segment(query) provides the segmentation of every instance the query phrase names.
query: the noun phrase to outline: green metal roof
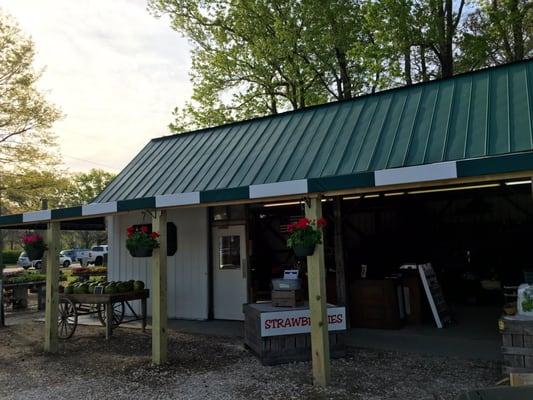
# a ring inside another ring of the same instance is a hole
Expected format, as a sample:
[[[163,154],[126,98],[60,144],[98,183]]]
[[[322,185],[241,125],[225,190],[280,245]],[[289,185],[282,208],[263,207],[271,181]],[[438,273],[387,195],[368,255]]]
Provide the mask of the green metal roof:
[[[326,104],[295,111],[152,140],[146,146],[97,198],[94,202],[105,202],[152,197],[158,195],[213,191],[224,189],[236,189],[261,184],[319,178],[336,177],[395,168],[499,155],[533,150],[533,61],[529,60],[402,88],[394,89],[345,101]]]

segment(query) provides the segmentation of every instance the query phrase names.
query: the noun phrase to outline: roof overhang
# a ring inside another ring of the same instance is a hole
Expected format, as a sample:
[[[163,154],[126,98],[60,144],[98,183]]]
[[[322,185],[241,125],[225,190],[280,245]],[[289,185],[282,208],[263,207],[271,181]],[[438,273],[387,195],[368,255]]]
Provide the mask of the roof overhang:
[[[304,179],[198,192],[159,195],[152,197],[121,200],[115,202],[95,203],[75,207],[37,211],[5,216],[0,216],[0,227],[12,229],[44,229],[49,221],[61,221],[61,230],[105,230],[105,216],[127,213],[134,211],[186,207],[203,207],[215,205],[255,203],[283,199],[296,199],[315,194],[332,195],[367,192],[379,192],[402,189],[463,184],[509,179],[516,179],[533,176],[533,152],[524,152],[497,156],[412,166],[337,176]]]

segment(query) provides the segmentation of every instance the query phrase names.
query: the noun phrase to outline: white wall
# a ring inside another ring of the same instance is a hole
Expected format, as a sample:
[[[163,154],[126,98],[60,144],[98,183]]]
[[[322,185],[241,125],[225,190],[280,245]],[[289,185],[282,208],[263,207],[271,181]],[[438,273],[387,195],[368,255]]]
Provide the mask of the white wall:
[[[168,210],[168,222],[172,222],[177,226],[178,244],[178,249],[175,255],[168,257],[168,292],[168,318],[197,319],[208,319],[208,220],[206,208],[191,208]],[[108,280],[119,281],[126,281],[132,279],[144,281],[149,290],[151,287],[151,258],[132,258],[125,246],[127,227],[134,224],[151,223],[151,217],[147,214],[143,217],[143,213],[136,212],[107,218],[108,230],[108,243],[110,247],[108,258]],[[149,299],[148,306],[148,314],[151,315],[151,303]],[[140,310],[139,302],[134,302],[136,311]]]

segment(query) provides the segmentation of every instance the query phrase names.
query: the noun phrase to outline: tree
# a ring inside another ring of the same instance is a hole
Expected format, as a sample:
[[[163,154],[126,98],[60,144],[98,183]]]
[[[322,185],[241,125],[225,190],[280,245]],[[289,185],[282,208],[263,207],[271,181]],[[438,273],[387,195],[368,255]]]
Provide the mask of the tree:
[[[522,60],[533,56],[533,3],[529,0],[477,0],[477,9],[470,17],[467,25],[468,29],[465,33],[463,48],[468,60],[472,60],[481,65],[492,65]]]
[[[64,206],[75,206],[90,203],[102,192],[115,176],[116,175],[100,169],[92,169],[88,172],[74,173],[70,179],[70,183],[68,200]]]
[[[101,193],[108,184],[114,179],[115,175],[100,169],[92,169],[88,172],[76,173],[71,176],[69,181],[68,196],[65,202],[64,206],[76,206],[92,202],[97,195]],[[65,245],[70,248],[81,246],[86,249],[95,244],[105,243],[107,239],[107,232],[97,231],[77,231],[73,232],[64,232],[62,239]]]
[[[169,15],[174,29],[189,38],[194,46],[192,67],[193,99],[183,108],[174,110],[175,121],[169,127],[175,132],[193,128],[219,124],[225,122],[320,104],[332,99],[345,99],[382,87],[385,76],[383,58],[373,58],[373,33],[366,28],[361,10],[362,2],[354,0],[331,0],[326,8],[321,0],[300,0],[289,2],[282,0],[218,0],[214,1],[174,0],[149,0],[149,8],[156,16]]]
[[[52,125],[61,115],[56,107],[50,104],[36,88],[36,83],[40,76],[39,72],[34,70],[33,65],[35,53],[34,45],[30,38],[24,36],[15,22],[7,15],[0,10],[0,160],[3,167],[14,163],[31,165],[50,160],[46,149],[54,145],[54,137],[49,130]]]

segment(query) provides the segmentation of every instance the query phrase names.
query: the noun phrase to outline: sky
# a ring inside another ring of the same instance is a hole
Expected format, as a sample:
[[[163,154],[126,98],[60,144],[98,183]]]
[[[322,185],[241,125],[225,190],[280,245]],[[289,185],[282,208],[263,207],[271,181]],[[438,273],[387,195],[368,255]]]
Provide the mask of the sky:
[[[183,105],[193,91],[189,80],[190,58],[188,41],[171,29],[168,17],[156,18],[146,10],[146,0],[0,0],[0,8],[14,17],[24,32],[32,37],[37,50],[36,67],[45,69],[38,85],[49,100],[60,108],[64,116],[52,129],[57,136],[63,163],[72,172],[100,168],[117,173],[134,157],[151,138],[169,134],[167,126],[172,119],[171,113],[175,106]]]

